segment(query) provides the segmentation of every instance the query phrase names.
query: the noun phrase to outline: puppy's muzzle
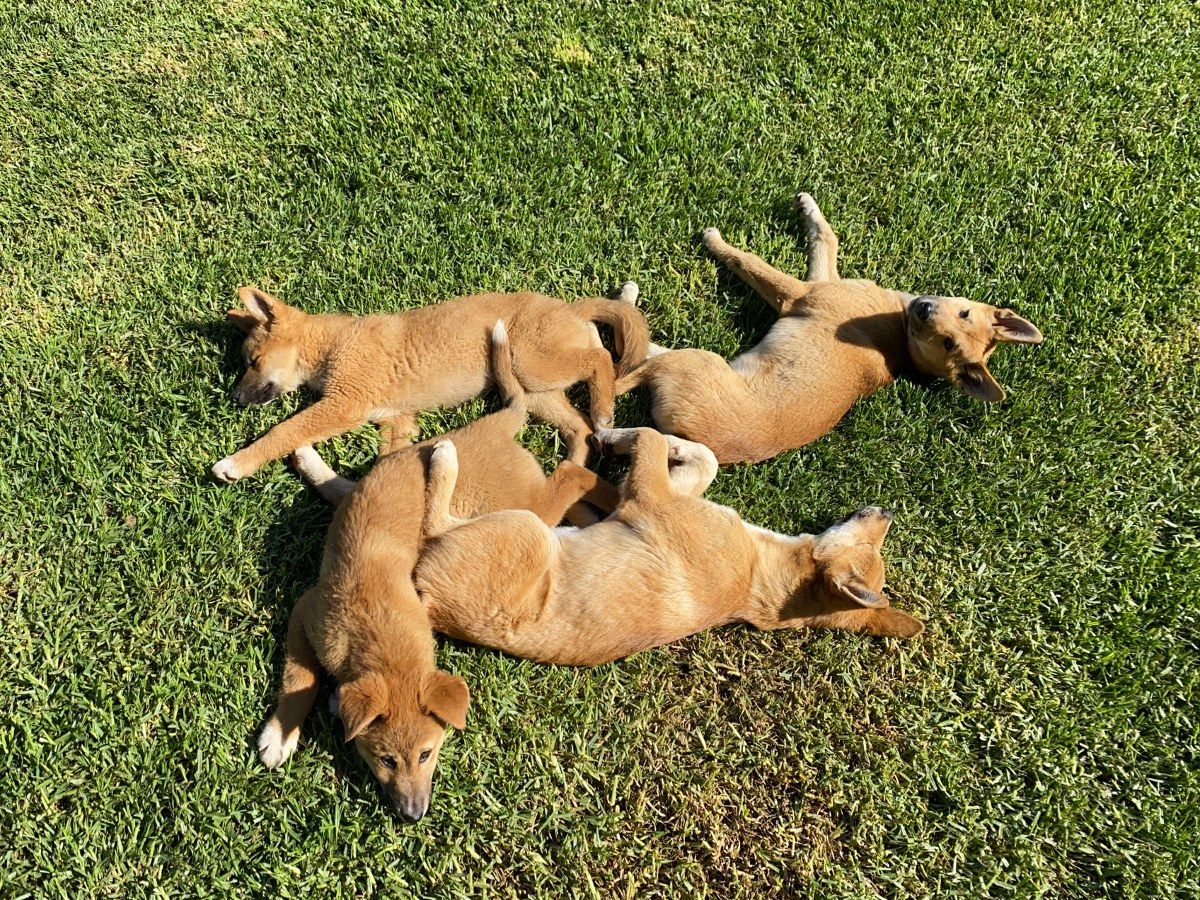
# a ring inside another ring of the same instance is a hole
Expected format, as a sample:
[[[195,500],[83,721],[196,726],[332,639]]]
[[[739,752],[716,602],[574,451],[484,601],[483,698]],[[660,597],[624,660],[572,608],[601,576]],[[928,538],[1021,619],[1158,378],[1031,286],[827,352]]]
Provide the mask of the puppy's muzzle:
[[[393,795],[393,804],[396,814],[406,822],[414,823],[422,819],[428,810],[429,802],[429,797],[415,798]]]
[[[277,398],[281,393],[279,387],[272,381],[259,384],[251,385],[239,385],[234,391],[232,397],[235,404],[240,407],[267,403]]]
[[[913,301],[911,307],[912,313],[917,320],[922,323],[928,322],[935,308],[936,304],[935,300],[931,298],[922,296]]]

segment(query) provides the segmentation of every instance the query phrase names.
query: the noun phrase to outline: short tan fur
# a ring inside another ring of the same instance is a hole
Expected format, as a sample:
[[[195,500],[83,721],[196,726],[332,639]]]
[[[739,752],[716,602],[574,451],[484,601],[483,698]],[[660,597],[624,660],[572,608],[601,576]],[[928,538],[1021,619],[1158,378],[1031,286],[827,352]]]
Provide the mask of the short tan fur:
[[[882,288],[870,280],[841,280],[836,269],[838,239],[810,195],[800,194],[795,205],[807,224],[809,280],[801,281],[772,268],[756,256],[731,247],[714,228],[704,232],[704,242],[712,254],[740,276],[781,315],[777,323],[757,346],[728,362],[713,352],[695,349],[668,351],[652,345],[647,363],[617,382],[618,395],[645,383],[652,392],[652,416],[660,431],[707,444],[722,464],[766,459],[814,440],[832,429],[858,399],[869,395],[907,372],[918,372],[949,380],[968,395],[991,403],[1005,396],[986,363],[999,342],[1039,344],[1043,337],[1036,327],[1012,311],[956,297],[920,296]]]
[[[578,381],[588,382],[591,420],[602,427],[612,424],[614,379],[643,362],[649,337],[645,319],[629,299],[636,296],[636,285],[626,284],[619,300],[592,298],[570,303],[534,293],[490,294],[465,297],[398,314],[363,316],[307,314],[254,287],[239,290],[244,309],[229,310],[228,318],[246,334],[243,349],[247,367],[232,396],[240,405],[266,402],[305,385],[320,394],[318,401],[276,426],[256,442],[213,465],[215,478],[230,483],[253,473],[266,463],[365,423],[377,422],[385,429],[384,452],[409,442],[416,431],[415,414],[421,410],[460,403],[481,393],[489,382],[489,332],[497,319],[505,319],[514,351],[516,375],[529,394],[529,412],[559,429],[567,442],[569,459],[580,465],[586,462],[592,423],[571,405],[562,391]],[[593,322],[611,324],[621,358],[615,371],[610,354],[603,346]]]
[[[426,504],[426,539],[415,570],[415,582],[436,632],[544,662],[587,666],[614,660],[728,622],[745,622],[760,628],[808,627],[835,628],[896,637],[913,637],[924,629],[920,621],[891,607],[883,594],[883,565],[880,549],[892,516],[879,508],[867,508],[819,535],[785,536],[745,523],[734,510],[699,498],[717,472],[717,459],[704,446],[643,428],[598,431],[594,438],[606,451],[634,455],[617,510],[604,521],[583,529],[552,529],[528,511],[504,511],[465,520],[456,517],[450,501],[460,471],[455,443],[440,440],[431,455]]]
[[[289,621],[285,666],[277,706],[259,736],[259,754],[269,768],[280,766],[296,749],[302,725],[313,705],[322,668],[339,681],[339,712],[346,730],[399,814],[414,821],[428,809],[434,771],[447,724],[464,728],[469,695],[465,681],[435,668],[431,625],[411,582],[421,535],[427,468],[433,441],[404,447],[382,458],[359,484],[336,475],[309,446],[294,455],[296,466],[338,510],[328,533],[319,583],[299,599]],[[583,498],[606,514],[617,504],[617,491],[588,470],[564,460],[548,479],[536,459],[513,439],[525,420],[526,397],[512,370],[512,357],[503,326],[494,328],[493,363],[497,384],[510,406],[448,434],[462,450],[463,473],[451,505],[457,515],[472,516],[509,508],[527,508],[551,526]]]

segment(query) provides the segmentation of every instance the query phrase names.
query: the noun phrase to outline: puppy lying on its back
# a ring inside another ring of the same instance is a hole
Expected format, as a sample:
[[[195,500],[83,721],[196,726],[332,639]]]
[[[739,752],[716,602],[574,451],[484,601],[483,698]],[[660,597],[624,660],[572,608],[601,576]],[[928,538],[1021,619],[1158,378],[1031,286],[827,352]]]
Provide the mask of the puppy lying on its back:
[[[708,250],[736,272],[780,314],[780,319],[757,346],[729,362],[714,353],[695,349],[667,351],[652,346],[647,364],[617,382],[618,395],[644,383],[651,388],[653,420],[661,431],[709,445],[721,464],[762,460],[810,442],[832,429],[855,402],[913,370],[947,379],[968,395],[984,401],[1000,401],[1005,395],[987,368],[987,360],[999,342],[1040,343],[1043,337],[1036,327],[1010,310],[954,297],[917,296],[883,288],[867,280],[840,280],[836,263],[838,240],[811,197],[801,193],[795,204],[808,221],[808,281],[799,281],[769,266],[759,258],[729,246],[714,227],[703,233]]]
[[[322,397],[246,448],[214,464],[213,475],[228,483],[252,474],[267,462],[371,421],[386,426],[383,453],[412,439],[417,411],[460,403],[481,393],[488,384],[488,332],[499,318],[507,322],[518,378],[529,393],[529,411],[563,431],[570,460],[584,464],[591,425],[570,403],[562,391],[580,380],[588,382],[591,420],[603,427],[612,423],[615,375],[628,372],[644,360],[649,337],[645,320],[635,306],[637,287],[631,281],[622,288],[622,300],[592,298],[571,303],[532,293],[474,295],[390,316],[308,315],[257,289],[245,287],[238,292],[246,309],[229,311],[228,316],[247,336],[243,347],[247,368],[233,394],[238,405],[265,403],[304,385],[316,389]],[[592,322],[612,325],[621,359],[616,372]]]
[[[454,519],[449,501],[459,475],[455,443],[441,440],[431,454],[426,513],[426,538],[415,571],[415,582],[434,629],[456,638],[543,662],[594,666],[716,626],[740,620],[765,629],[792,627],[836,628],[896,637],[913,637],[924,629],[920,621],[891,608],[880,592],[884,578],[880,550],[892,514],[868,507],[819,535],[786,536],[744,523],[734,510],[699,498],[717,471],[717,460],[707,448],[645,428],[598,431],[594,438],[604,449],[634,455],[617,510],[605,520],[582,530],[552,529],[528,512],[508,510],[466,520]]]
[[[298,600],[289,623],[285,666],[278,703],[258,738],[260,758],[270,769],[281,765],[295,750],[302,725],[315,700],[320,669],[330,672],[340,684],[339,711],[346,731],[402,816],[415,821],[427,811],[433,774],[446,725],[464,728],[469,696],[465,681],[435,668],[432,630],[412,583],[424,511],[426,468],[433,442],[404,447],[382,458],[359,484],[337,477],[311,448],[301,448],[295,456],[297,466],[338,509],[328,535],[319,583]],[[548,525],[557,525],[566,510],[583,497],[607,514],[616,505],[616,490],[586,469],[564,461],[548,479],[535,458],[512,439],[525,421],[525,395],[515,377],[503,327],[497,326],[492,360],[497,383],[510,406],[450,434],[462,451],[462,476],[451,506],[459,515],[477,515],[505,508],[527,509]]]

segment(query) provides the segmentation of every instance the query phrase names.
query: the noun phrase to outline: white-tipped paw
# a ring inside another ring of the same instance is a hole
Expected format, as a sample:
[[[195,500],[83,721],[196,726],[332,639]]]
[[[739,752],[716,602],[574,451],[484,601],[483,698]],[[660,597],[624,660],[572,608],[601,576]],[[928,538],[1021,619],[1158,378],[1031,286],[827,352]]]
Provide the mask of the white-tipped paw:
[[[492,331],[492,339],[495,344],[502,344],[508,341],[508,333],[504,321],[501,319],[496,322]]]
[[[233,456],[228,456],[213,465],[211,471],[213,475],[218,481],[229,484],[239,480],[243,475],[238,466],[235,464]]]
[[[806,218],[810,227],[822,232],[830,231],[824,216],[813,197],[807,193],[800,193],[795,197],[794,206],[795,210]]]
[[[290,458],[293,466],[302,471],[316,463],[322,462],[321,458],[310,444],[295,449],[292,453]]]
[[[294,752],[298,744],[299,730],[295,730],[285,739],[278,721],[273,716],[264,727],[260,734],[257,747],[260,759],[268,769],[275,769],[284,763]]]
[[[617,299],[636,306],[639,296],[639,287],[636,282],[631,280],[623,283],[619,291]]]
[[[432,461],[448,465],[457,463],[457,452],[454,443],[448,439],[443,439],[438,441],[434,446],[431,456]]]
[[[722,236],[718,229],[714,227],[708,227],[702,233],[702,239],[706,246],[710,247],[722,241]]]

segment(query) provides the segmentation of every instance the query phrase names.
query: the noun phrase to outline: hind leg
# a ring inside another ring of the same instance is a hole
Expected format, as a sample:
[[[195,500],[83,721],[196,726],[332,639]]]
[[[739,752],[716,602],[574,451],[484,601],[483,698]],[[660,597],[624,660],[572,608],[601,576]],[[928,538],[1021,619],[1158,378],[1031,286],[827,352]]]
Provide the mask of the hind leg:
[[[415,415],[407,414],[380,421],[378,425],[380,436],[380,445],[379,456],[384,456],[413,443],[419,435],[419,431]]]
[[[684,440],[671,435],[667,435],[671,490],[678,494],[694,497],[700,497],[716,477],[719,466],[715,454],[706,446],[697,442]]]
[[[589,451],[587,440],[592,433],[592,426],[584,415],[573,406],[562,391],[547,391],[527,396],[528,409],[533,416],[549,424],[560,432],[567,447],[566,459],[580,466],[586,465]]]
[[[615,509],[619,496],[617,490],[593,472],[564,460],[546,481],[542,495],[530,508],[547,526],[553,527],[559,524],[570,509],[572,525],[589,518],[586,507],[581,511],[573,508],[582,505],[577,501],[586,500],[608,513]],[[582,521],[582,524],[592,524],[598,519],[593,513],[588,521]]]
[[[808,243],[807,282],[817,282],[839,280],[840,276],[837,270],[838,238],[819,208],[812,196],[806,193],[800,193],[795,197],[794,208],[805,220]]]

